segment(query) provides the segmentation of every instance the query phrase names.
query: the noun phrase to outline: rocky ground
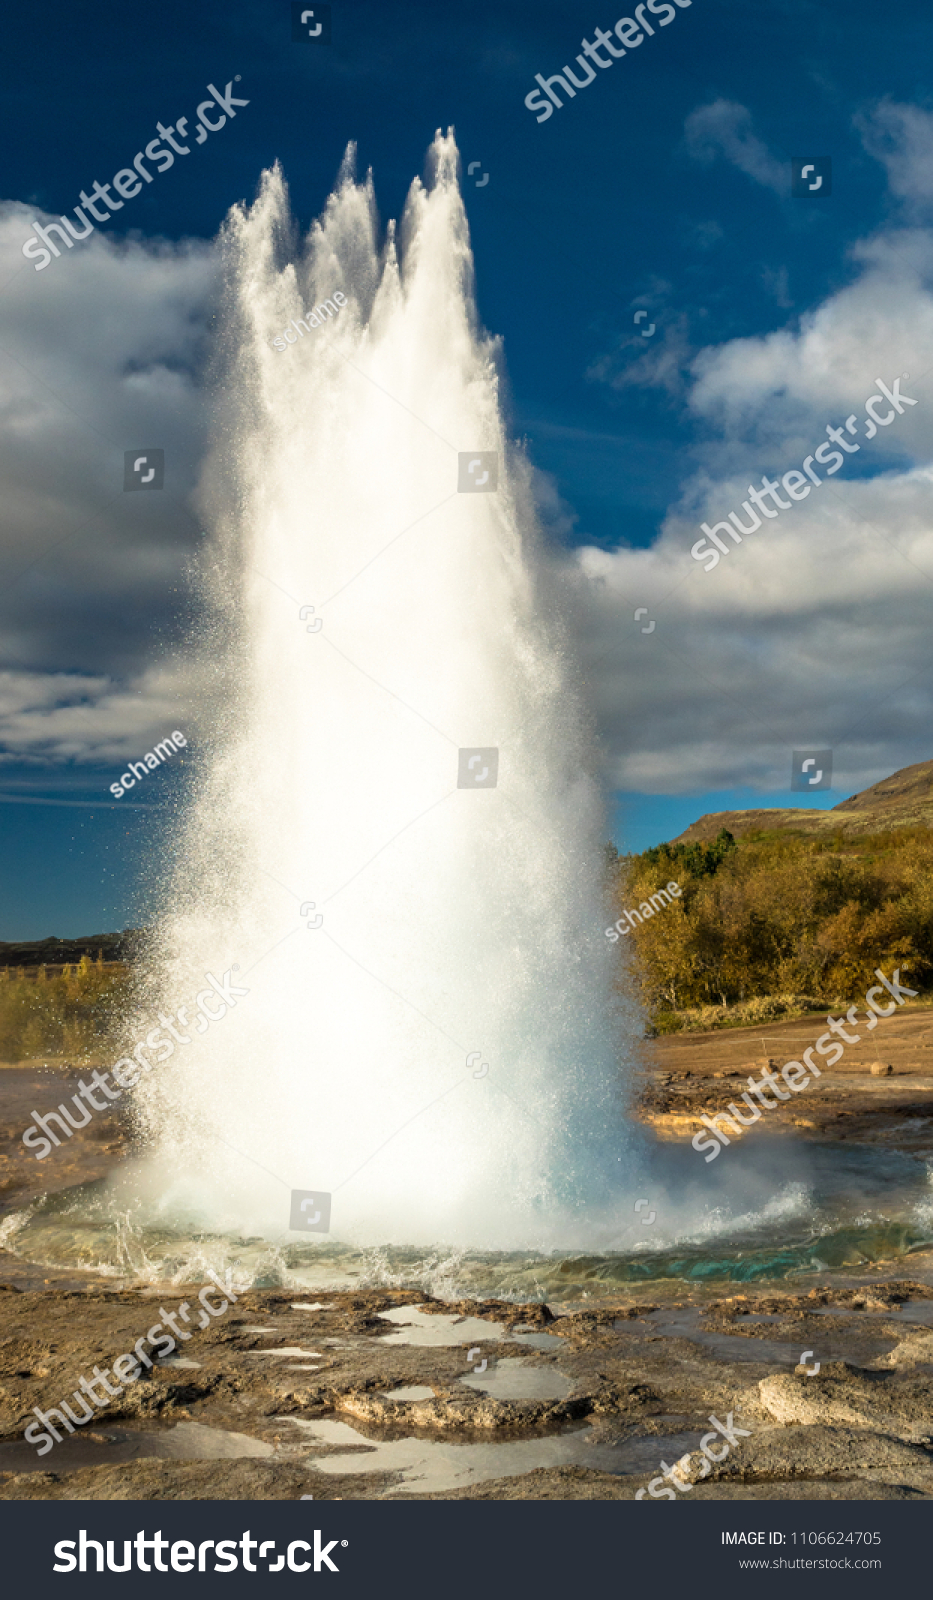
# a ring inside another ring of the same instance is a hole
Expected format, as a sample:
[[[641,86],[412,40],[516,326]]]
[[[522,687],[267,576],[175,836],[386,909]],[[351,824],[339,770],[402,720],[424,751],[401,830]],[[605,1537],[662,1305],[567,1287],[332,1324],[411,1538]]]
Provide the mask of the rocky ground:
[[[165,1311],[176,1312],[182,1294],[89,1287],[78,1291],[5,1289],[0,1310],[0,1498],[100,1499],[465,1497],[470,1498],[629,1498],[679,1461],[678,1492],[699,1499],[912,1499],[933,1497],[933,1288],[916,1278],[882,1281],[868,1288],[836,1286],[797,1294],[743,1294],[657,1306],[633,1301],[553,1317],[547,1307],[468,1302],[450,1306],[401,1292],[332,1294],[323,1302],[300,1302],[280,1292],[250,1292],[186,1344],[182,1366],[174,1355],[101,1408],[91,1421],[40,1459],[21,1437],[34,1405],[47,1412],[98,1364],[105,1369]],[[729,1449],[715,1432],[715,1466],[699,1451],[712,1415],[736,1433]]]
[[[841,1059],[833,1067],[822,1066],[821,1078],[737,1137],[754,1139],[766,1127],[770,1136],[785,1130],[803,1138],[855,1139],[862,1143],[889,1143],[905,1151],[933,1151],[933,1009],[908,1003],[898,1014],[882,1021],[856,1044],[847,1045]],[[798,1060],[826,1029],[825,1011],[795,1020],[705,1033],[684,1033],[642,1042],[640,1049],[639,1115],[662,1138],[689,1139],[700,1129],[699,1114],[724,1110],[733,1099],[748,1113],[740,1098],[750,1075],[758,1077],[768,1061],[777,1073],[787,1061]],[[872,1066],[891,1070],[875,1076]]]
[[[933,1497],[933,1257],[933,1250],[858,1276],[831,1275],[806,1290],[675,1283],[627,1285],[596,1309],[497,1302],[442,1303],[408,1291],[327,1292],[318,1298],[252,1289],[41,1458],[22,1436],[34,1410],[57,1406],[97,1364],[104,1369],[198,1287],[136,1286],[39,1266],[0,1251],[0,1499],[531,1498],[630,1499],[675,1465],[675,1494],[694,1499],[913,1499]],[[933,1142],[933,1013],[917,1008],[894,1017],[807,1092],[769,1115],[797,1138],[846,1139],[922,1152]],[[817,1019],[645,1042],[641,1064],[640,1113],[662,1139],[691,1138],[699,1111],[724,1107],[759,1061],[793,1059],[826,1025]],[[45,1164],[24,1159],[20,1136],[34,1106],[45,1108],[68,1093],[67,1075],[36,1064],[0,1072],[0,1177],[7,1214],[42,1192],[101,1176],[130,1151],[131,1128],[120,1115],[97,1119]],[[735,1434],[725,1454],[711,1415]],[[700,1450],[713,1427],[715,1464]],[[882,1059],[892,1073],[872,1077],[869,1063]]]

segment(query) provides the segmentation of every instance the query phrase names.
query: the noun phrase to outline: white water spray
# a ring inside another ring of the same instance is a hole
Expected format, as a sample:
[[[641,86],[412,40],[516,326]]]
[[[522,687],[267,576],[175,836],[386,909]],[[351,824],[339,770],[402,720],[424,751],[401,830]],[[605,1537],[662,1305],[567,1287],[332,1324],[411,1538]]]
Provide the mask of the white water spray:
[[[628,1155],[602,887],[602,823],[588,725],[537,542],[527,464],[502,433],[495,344],[479,332],[472,294],[472,264],[453,139],[435,137],[427,186],[414,182],[402,221],[400,255],[392,227],[380,254],[371,184],[357,185],[347,164],[322,219],[298,246],[281,173],[266,174],[255,206],[233,212],[224,234],[229,269],[219,427],[206,481],[217,680],[227,706],[182,835],[147,998],[170,1012],[227,969],[250,994],[203,1035],[192,1039],[140,1083],[139,1101],[166,1217],[273,1239],[287,1236],[291,1188],[333,1193],[331,1237],[349,1242],[543,1248],[604,1245],[618,1238]],[[458,492],[458,454],[497,452],[498,492]],[[497,787],[458,788],[459,750],[497,748]],[[279,352],[272,340],[337,289],[347,307]]]

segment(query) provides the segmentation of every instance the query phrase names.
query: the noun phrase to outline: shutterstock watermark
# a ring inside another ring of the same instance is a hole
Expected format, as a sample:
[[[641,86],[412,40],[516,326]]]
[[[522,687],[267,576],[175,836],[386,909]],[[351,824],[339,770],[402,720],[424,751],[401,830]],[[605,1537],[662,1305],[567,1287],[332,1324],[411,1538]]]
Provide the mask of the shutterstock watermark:
[[[729,1412],[725,1423],[721,1422],[711,1413],[708,1419],[716,1431],[706,1433],[700,1442],[700,1459],[696,1464],[700,1469],[696,1475],[696,1481],[702,1481],[710,1474],[711,1464],[720,1465],[728,1456],[731,1448],[735,1448],[739,1437],[751,1437],[751,1431],[739,1427],[733,1420],[733,1413]],[[692,1453],[688,1452],[671,1467],[661,1461],[662,1475],[653,1478],[646,1489],[641,1489],[633,1496],[637,1500],[642,1500],[647,1492],[653,1498],[676,1500],[675,1488],[681,1493],[689,1492],[696,1484],[685,1480],[687,1473],[693,1471]],[[715,1455],[711,1446],[715,1443],[719,1449]],[[720,1435],[725,1442],[720,1447]],[[674,1488],[664,1486],[673,1483]]]
[[[719,1124],[726,1121],[734,1137],[739,1137],[743,1129],[758,1121],[762,1114],[761,1107],[767,1110],[776,1108],[778,1101],[788,1102],[794,1094],[800,1094],[821,1072],[813,1058],[813,1050],[825,1057],[827,1066],[832,1066],[844,1056],[844,1044],[858,1043],[862,1035],[847,1032],[845,1023],[854,1028],[857,1008],[854,1004],[847,1011],[845,1021],[827,1015],[828,1031],[803,1052],[803,1060],[786,1062],[780,1074],[790,1093],[779,1087],[777,1075],[767,1066],[759,1079],[748,1077],[749,1090],[740,1095],[751,1115],[742,1115],[734,1101],[723,1111],[699,1117],[715,1138],[701,1132],[694,1136],[691,1146],[699,1152],[710,1151],[703,1159],[709,1164],[731,1140]],[[880,1018],[890,1017],[907,997],[915,997],[917,993],[899,983],[899,967],[890,982],[878,968],[875,973],[881,983],[868,989],[865,997],[867,1029],[872,1032]],[[885,991],[894,998],[883,1008],[874,997]],[[778,1097],[773,1101],[765,1099],[766,1087]],[[755,1096],[757,1104],[753,1104],[750,1094]]]
[[[76,1112],[83,1113],[82,1120],[76,1120],[64,1102],[56,1110],[43,1114],[33,1110],[33,1122],[22,1135],[22,1142],[35,1152],[37,1161],[45,1158],[63,1142],[50,1124],[57,1123],[60,1131],[67,1137],[90,1123],[92,1112],[105,1110],[138,1082],[142,1071],[151,1072],[154,1066],[144,1054],[144,1047],[150,1050],[163,1049],[164,1053],[156,1058],[155,1065],[160,1065],[175,1052],[175,1043],[186,1044],[191,1042],[190,1037],[178,1031],[169,1017],[159,1012],[158,1021],[171,1035],[171,1039],[161,1037],[161,1028],[154,1028],[134,1050],[133,1057],[122,1058],[107,1072],[91,1071],[91,1085],[80,1079],[80,1091],[71,1098]],[[249,990],[232,984],[232,972],[239,969],[235,965],[219,981],[210,971],[204,974],[211,987],[200,992],[195,1003],[199,1014],[195,1031],[204,1034],[211,1023],[221,1020]],[[174,1016],[184,1029],[189,1026],[186,1007],[180,1007]],[[218,996],[221,1002],[220,1009],[208,1010],[208,1001],[215,1002]],[[116,1089],[108,1086],[111,1075],[120,1087]],[[102,1101],[95,1098],[95,1090],[107,1097]]]
[[[123,1386],[137,1381],[143,1368],[152,1369],[153,1362],[142,1347],[147,1344],[160,1356],[168,1356],[176,1347],[176,1340],[186,1341],[193,1336],[177,1326],[177,1318],[188,1324],[190,1303],[184,1300],[174,1314],[160,1307],[160,1315],[172,1331],[173,1337],[164,1333],[162,1323],[157,1323],[135,1343],[133,1352],[119,1356],[111,1367],[103,1371],[95,1364],[92,1379],[82,1376],[70,1398],[82,1409],[83,1415],[76,1415],[66,1400],[44,1412],[38,1407],[32,1408],[39,1421],[26,1427],[24,1436],[29,1443],[36,1446],[38,1456],[46,1455],[62,1438],[51,1418],[55,1419],[70,1434],[93,1419],[94,1412],[87,1402],[88,1396],[97,1408],[106,1408],[110,1399],[123,1394]],[[204,1330],[212,1319],[221,1316],[239,1297],[212,1272],[208,1272],[211,1281],[200,1289],[198,1296],[202,1309],[197,1327]],[[220,1306],[215,1306],[208,1296],[215,1286],[225,1295]],[[106,1391],[102,1398],[95,1390],[95,1385]],[[109,1377],[117,1379],[117,1387],[110,1386]]]
[[[749,499],[741,506],[750,521],[746,526],[735,512],[728,513],[729,522],[719,521],[712,528],[705,522],[700,525],[705,536],[691,547],[692,559],[706,563],[703,571],[711,572],[731,549],[719,536],[720,532],[727,534],[735,544],[740,544],[743,536],[756,532],[763,525],[757,510],[767,519],[776,519],[782,509],[790,509],[792,502],[805,499],[823,480],[814,469],[814,461],[818,462],[828,476],[834,475],[844,465],[844,454],[854,454],[862,447],[850,441],[857,431],[857,419],[853,412],[841,427],[826,426],[827,439],[802,462],[803,471],[792,470],[784,474],[779,483],[763,476],[761,490],[749,485]],[[864,407],[868,419],[865,425],[866,438],[873,439],[879,428],[891,425],[897,416],[903,415],[905,406],[915,406],[918,401],[900,393],[900,378],[894,380],[892,390],[879,378],[874,381],[880,393],[869,395]],[[880,416],[876,408],[886,402],[890,403],[887,413]],[[791,499],[781,499],[778,491],[782,485]],[[771,507],[765,504],[766,497],[771,498]],[[748,501],[754,501],[755,511]]]
[[[671,904],[672,900],[681,896],[682,891],[676,881],[668,882],[666,889],[658,890],[649,897],[649,901],[643,902],[637,911],[623,911],[623,917],[627,919],[631,927],[654,915],[658,911]],[[630,930],[629,926],[624,926],[622,917],[613,926],[605,930],[606,937],[612,942],[617,942],[620,935],[627,935]]]
[[[313,1546],[303,1539],[291,1540],[285,1553],[277,1552],[274,1540],[261,1541],[251,1536],[250,1529],[243,1532],[239,1539],[203,1540],[196,1544],[184,1539],[171,1541],[163,1537],[161,1529],[150,1536],[142,1528],[134,1537],[123,1541],[122,1562],[118,1562],[114,1539],[106,1540],[106,1554],[102,1542],[87,1537],[87,1530],[81,1527],[78,1539],[60,1540],[54,1546],[56,1561],[51,1570],[56,1573],[115,1572],[126,1573],[135,1569],[148,1574],[153,1571],[187,1573],[194,1570],[227,1573],[237,1570],[240,1563],[245,1572],[303,1572],[341,1571],[329,1552],[348,1546],[348,1540],[336,1538],[325,1543],[321,1529],[313,1529]],[[264,1569],[251,1558],[258,1553],[259,1560],[268,1563]],[[300,1561],[299,1552],[305,1552],[313,1560]],[[171,1567],[162,1559],[163,1553],[169,1555]],[[94,1560],[94,1568],[89,1567],[89,1558]],[[152,1565],[146,1558],[148,1552],[152,1557]]]
[[[644,42],[645,36],[654,37],[655,31],[645,14],[649,12],[662,28],[673,22],[679,9],[684,9],[692,5],[692,0],[648,0],[634,8],[634,18],[622,17],[615,25],[612,34],[600,28],[594,30],[596,43],[592,44],[584,38],[581,42],[583,53],[575,58],[582,72],[590,74],[580,80],[566,64],[561,72],[545,80],[540,73],[535,76],[541,91],[533,90],[525,97],[524,104],[530,111],[542,113],[535,118],[539,124],[548,119],[555,109],[562,109],[563,103],[552,86],[557,84],[567,98],[574,98],[577,91],[586,87],[595,80],[596,74],[589,62],[604,70]],[[599,54],[600,49],[607,51],[610,59],[604,60]],[[618,48],[613,42],[613,32],[623,48]]]
[[[158,137],[133,157],[133,167],[120,169],[108,185],[94,181],[91,194],[80,191],[82,206],[74,207],[74,215],[83,228],[80,232],[66,216],[43,226],[34,220],[32,227],[37,237],[29,239],[22,247],[23,256],[36,260],[35,272],[43,270],[62,253],[50,235],[56,233],[70,251],[76,240],[87,238],[94,230],[94,224],[85,213],[99,223],[107,222],[116,211],[142,190],[142,180],[150,184],[155,180],[145,164],[144,158],[156,166],[157,173],[167,171],[174,163],[176,156],[182,157],[190,154],[190,146],[180,142],[188,137],[188,118],[181,116],[174,125],[157,124]],[[206,86],[211,97],[197,106],[198,125],[194,137],[197,144],[205,142],[209,133],[220,132],[228,119],[237,116],[234,107],[245,107],[250,101],[236,98],[232,95],[233,83],[241,81],[239,73],[227,86],[223,94],[211,83]],[[120,199],[111,198],[111,188],[115,189]],[[217,118],[217,107],[224,113]]]

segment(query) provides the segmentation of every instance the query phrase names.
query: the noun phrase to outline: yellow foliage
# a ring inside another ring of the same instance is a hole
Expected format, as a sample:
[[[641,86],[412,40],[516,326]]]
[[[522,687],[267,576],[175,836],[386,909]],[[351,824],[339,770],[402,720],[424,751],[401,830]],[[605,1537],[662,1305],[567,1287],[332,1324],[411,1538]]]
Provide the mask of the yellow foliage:
[[[15,1061],[45,1056],[67,1057],[78,1062],[109,1048],[116,1038],[122,1008],[128,996],[130,976],[127,968],[105,971],[84,956],[78,964],[67,966],[61,974],[44,973],[44,980],[23,975],[23,968],[0,984],[0,1061]]]
[[[656,1021],[664,1014],[715,1004],[725,1009],[759,997],[798,994],[828,1004],[841,996],[852,1002],[865,992],[875,968],[907,967],[915,989],[933,965],[933,833],[926,829],[902,830],[855,839],[844,836],[819,840],[785,831],[750,835],[736,843],[723,834],[714,846],[664,846],[620,860],[615,868],[619,908],[635,909],[672,879],[681,885],[683,896],[635,927],[619,948],[631,950],[633,971]]]

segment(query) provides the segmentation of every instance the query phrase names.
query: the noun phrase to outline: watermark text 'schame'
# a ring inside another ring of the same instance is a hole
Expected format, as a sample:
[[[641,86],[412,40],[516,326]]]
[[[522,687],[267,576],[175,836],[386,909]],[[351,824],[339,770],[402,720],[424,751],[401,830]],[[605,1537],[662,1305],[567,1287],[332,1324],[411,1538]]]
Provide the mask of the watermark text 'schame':
[[[276,337],[272,342],[275,349],[280,352],[284,352],[288,344],[296,344],[299,337],[303,338],[302,328],[309,333],[312,328],[319,326],[335,317],[347,303],[346,296],[340,291],[335,291],[332,299],[328,298],[305,314],[307,321],[300,317],[296,322],[293,318],[281,336]],[[294,334],[289,335],[289,326],[295,330]]]
[[[679,898],[683,891],[675,881],[668,883],[666,890],[659,890],[650,896],[650,901],[643,902],[637,911],[624,911],[623,915],[632,927],[655,914],[655,912],[672,903],[672,898]],[[617,942],[620,934],[627,935],[630,929],[624,925],[621,917],[613,926],[605,930],[606,937],[612,942]]]
[[[158,770],[158,765],[187,745],[187,739],[177,730],[155,745],[153,751],[147,752],[139,762],[129,762],[128,771],[122,775],[120,781],[110,785],[110,790],[117,798],[122,797],[126,789],[133,786],[150,771]]]

